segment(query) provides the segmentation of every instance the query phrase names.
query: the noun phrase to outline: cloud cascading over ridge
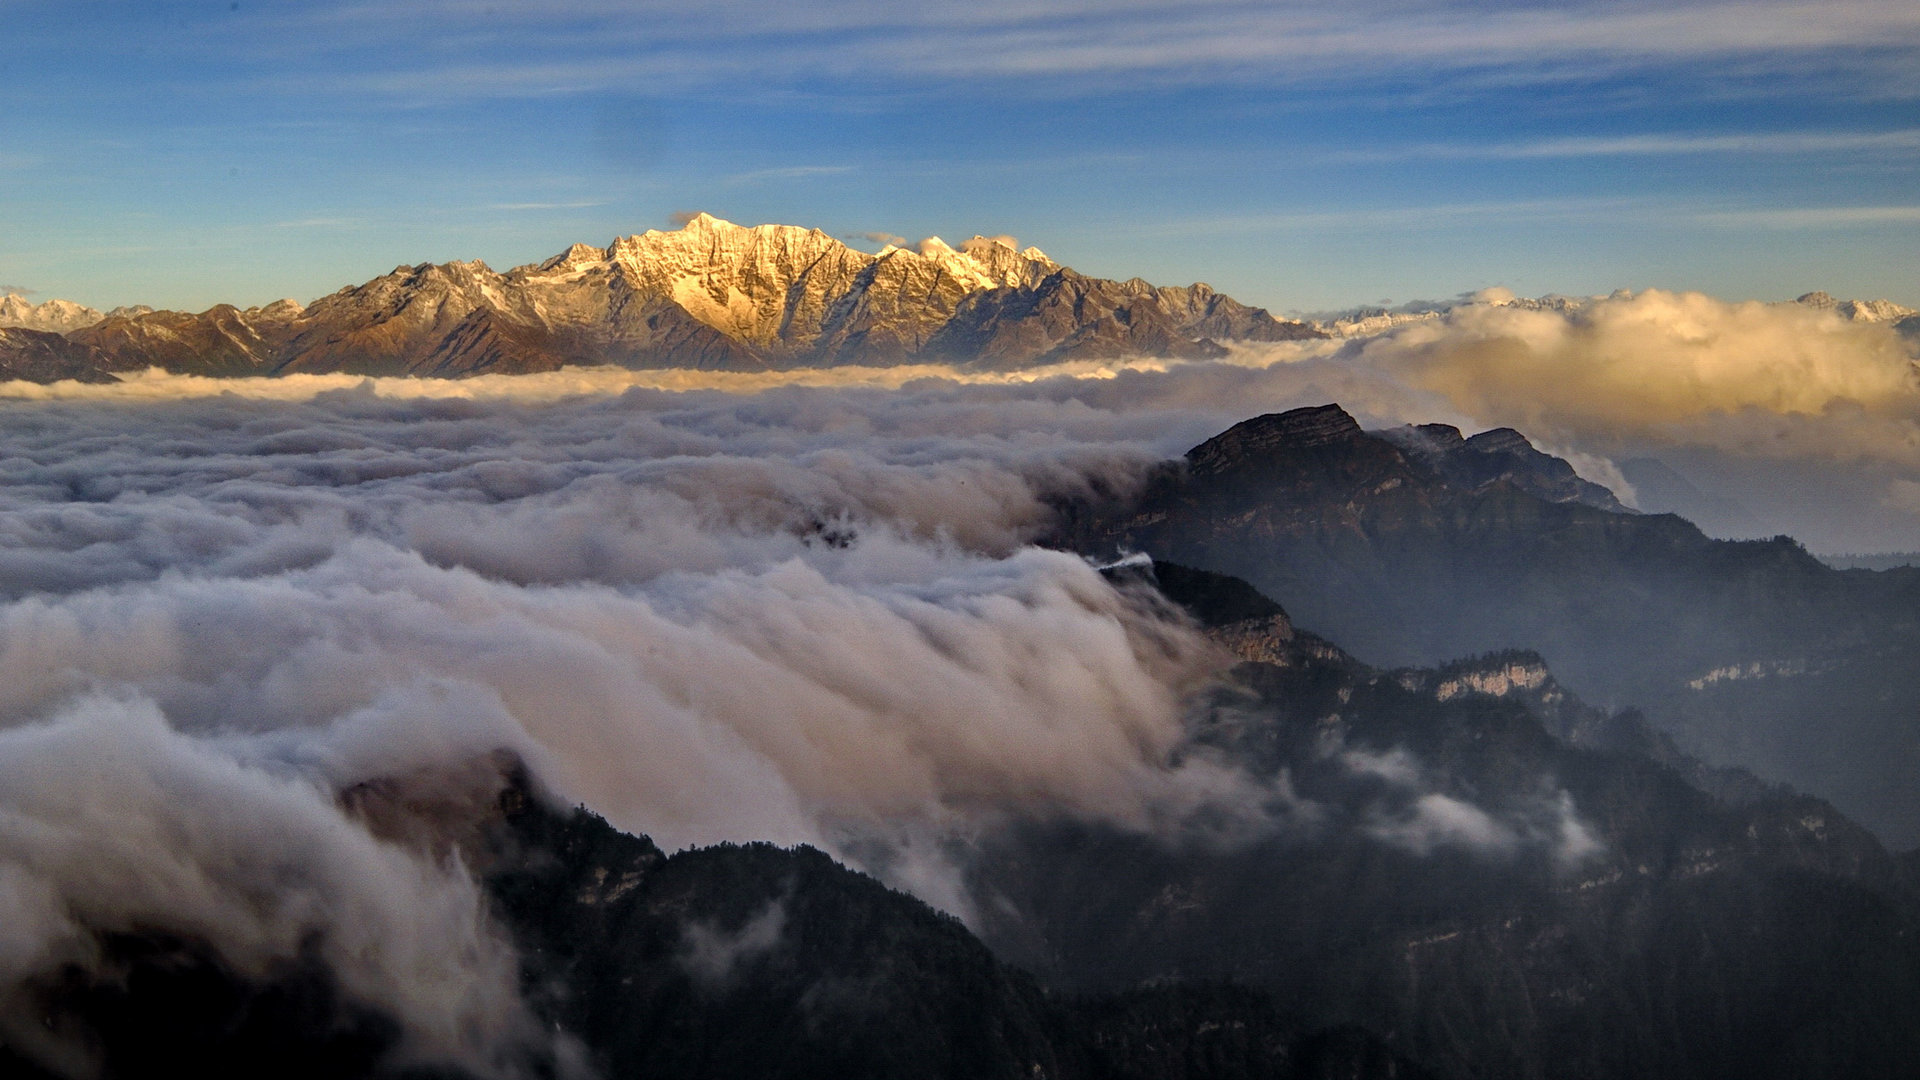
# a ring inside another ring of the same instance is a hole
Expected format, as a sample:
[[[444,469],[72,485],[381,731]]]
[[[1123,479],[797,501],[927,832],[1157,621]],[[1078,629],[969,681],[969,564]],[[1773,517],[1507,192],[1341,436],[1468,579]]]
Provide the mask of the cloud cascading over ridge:
[[[388,398],[367,388],[319,389],[292,400],[148,386],[145,397],[6,402],[5,538],[0,558],[0,887],[19,916],[0,937],[0,980],[23,986],[61,966],[100,964],[91,935],[142,930],[210,940],[242,976],[317,957],[354,1001],[392,1016],[408,1035],[399,1052],[488,1074],[512,1073],[529,1042],[513,953],[491,930],[475,882],[444,854],[378,839],[337,802],[340,793],[511,751],[555,794],[669,846],[759,839],[860,851],[900,883],[958,911],[967,902],[940,846],[1010,816],[1067,817],[1157,834],[1216,806],[1258,828],[1266,788],[1202,753],[1184,754],[1186,697],[1222,664],[1191,629],[1117,591],[1081,559],[1022,546],[1045,519],[1047,499],[1129,479],[1156,456],[1140,420],[1044,399],[1002,411],[959,394],[792,389],[745,396],[629,390],[619,394]]]
[[[86,1074],[87,1051],[42,1028],[38,1012],[15,998],[24,982],[70,965],[84,969],[99,961],[96,935],[155,929],[219,943],[222,962],[243,977],[258,978],[313,951],[346,993],[399,1019],[405,1039],[400,1054],[424,1062],[452,1062],[483,1076],[513,1072],[517,1049],[540,1042],[541,1032],[520,1001],[514,952],[485,919],[475,883],[456,867],[435,865],[376,839],[335,804],[331,793],[301,779],[239,762],[216,742],[173,731],[150,701],[82,694],[41,722],[21,724],[16,716],[0,734],[0,903],[8,913],[0,932],[0,1032],[11,1042]]]
[[[452,382],[311,377],[224,381],[146,374],[112,386],[0,386],[0,887],[22,917],[0,935],[0,976],[86,959],[86,934],[135,925],[236,934],[231,961],[244,970],[281,961],[316,939],[347,992],[402,1019],[414,1055],[508,1073],[528,1040],[509,949],[489,931],[473,881],[440,854],[375,838],[336,798],[357,785],[512,750],[550,790],[670,846],[752,838],[821,845],[959,912],[967,906],[945,846],[1014,818],[1064,818],[1168,837],[1277,828],[1304,808],[1285,784],[1254,780],[1187,742],[1191,697],[1223,663],[1189,626],[1120,592],[1078,558],[1028,547],[1060,499],[1129,488],[1150,467],[1250,414],[1339,400],[1372,427],[1409,421],[1518,426],[1550,450],[1591,455],[1590,469],[1646,451],[1759,476],[1800,469],[1910,530],[1920,512],[1920,410],[1903,339],[1886,326],[1848,323],[1829,311],[1651,292],[1559,308],[1478,302],[1369,340],[1248,348],[1221,362],[1115,361],[1007,376],[930,367],[751,375],[593,370]],[[1422,785],[1418,763],[1384,750],[1349,764],[1384,787],[1366,835],[1405,852],[1544,850],[1576,866],[1598,842],[1551,784],[1521,817],[1502,817]],[[244,904],[292,872],[300,886],[273,904]],[[107,879],[131,876],[148,886],[107,895]]]

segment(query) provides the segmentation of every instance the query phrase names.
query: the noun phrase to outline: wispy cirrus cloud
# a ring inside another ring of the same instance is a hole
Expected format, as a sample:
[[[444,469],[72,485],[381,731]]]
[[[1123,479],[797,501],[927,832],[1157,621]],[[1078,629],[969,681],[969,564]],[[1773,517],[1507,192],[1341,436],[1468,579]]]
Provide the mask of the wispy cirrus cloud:
[[[402,6],[349,4],[281,17],[282,21],[323,28],[335,51],[362,53],[342,84],[406,99],[538,95],[632,86],[635,79],[673,79],[697,84],[895,80],[913,84],[960,79],[1077,81],[1131,76],[1194,84],[1250,75],[1287,80],[1364,77],[1390,70],[1501,72],[1504,79],[1536,79],[1735,57],[1759,74],[1834,63],[1898,74],[1920,46],[1920,6],[1887,0],[1839,0],[1815,6],[1790,0],[1673,4],[1469,4],[1445,1],[1364,0],[1353,4],[1206,2],[971,4],[943,2],[905,7],[861,0],[782,6],[729,2],[700,6],[572,0],[526,10],[460,0]],[[286,55],[287,41],[313,38],[275,34],[256,42],[266,55]],[[416,37],[435,47],[395,49]]]
[[[1825,155],[1855,153],[1909,153],[1920,151],[1920,129],[1857,132],[1803,131],[1744,133],[1655,133],[1551,138],[1520,142],[1486,143],[1426,143],[1383,148],[1330,152],[1327,158],[1353,162],[1380,162],[1419,159],[1487,159],[1498,160],[1705,155]]]
[[[799,165],[755,170],[731,175],[725,178],[726,182],[736,184],[746,184],[777,180],[795,180],[846,174],[854,171],[854,167],[849,165]]]
[[[352,217],[314,217],[281,221],[274,223],[277,228],[302,229],[350,228],[365,224],[364,219]]]
[[[1794,207],[1702,213],[1696,219],[1708,225],[1745,228],[1792,229],[1830,229],[1859,228],[1892,225],[1920,225],[1920,205]]]
[[[1476,221],[1520,221],[1617,220],[1624,216],[1642,216],[1662,213],[1659,208],[1631,198],[1559,198],[1402,206],[1356,207],[1189,219],[1146,229],[1151,233],[1189,235],[1387,228],[1392,229],[1426,229],[1451,227]]]
[[[1728,229],[1827,230],[1920,224],[1920,205],[1830,206],[1794,206],[1727,209],[1678,200],[1631,198],[1565,198],[1385,207],[1341,208],[1182,220],[1143,230],[1163,235],[1216,235],[1382,229],[1413,231],[1453,228],[1478,222],[1577,223],[1657,222],[1669,226],[1701,225]]]
[[[545,211],[594,208],[608,205],[609,200],[576,200],[572,201],[546,201],[501,203],[489,204],[486,209],[500,211]]]

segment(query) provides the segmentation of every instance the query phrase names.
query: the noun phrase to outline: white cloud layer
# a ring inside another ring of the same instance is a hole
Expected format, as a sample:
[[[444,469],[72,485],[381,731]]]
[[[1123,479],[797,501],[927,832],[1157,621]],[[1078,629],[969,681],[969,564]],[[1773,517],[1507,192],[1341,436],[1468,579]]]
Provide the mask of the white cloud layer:
[[[1304,364],[1306,369],[1338,368],[1349,381],[1364,374],[1380,380],[1353,399],[1384,413],[1405,413],[1425,393],[1432,416],[1447,413],[1468,428],[1511,425],[1545,448],[1567,455],[1592,480],[1619,482],[1605,463],[1654,456],[1690,475],[1695,483],[1745,504],[1768,532],[1788,532],[1820,551],[1908,550],[1920,546],[1920,520],[1901,509],[1900,484],[1920,476],[1920,395],[1912,344],[1887,323],[1851,322],[1833,312],[1799,304],[1730,303],[1699,294],[1652,291],[1618,294],[1566,310],[1507,304],[1474,304],[1456,308],[1439,320],[1410,324]]]
[[[475,884],[446,856],[378,840],[336,805],[336,793],[513,750],[549,788],[667,846],[761,839],[875,854],[899,881],[964,911],[940,844],[1022,814],[1173,833],[1191,816],[1259,818],[1265,788],[1202,754],[1181,755],[1188,697],[1222,662],[1192,631],[1118,593],[1080,559],[1024,546],[1054,497],[1128,481],[1154,456],[1146,420],[1044,399],[997,402],[954,393],[794,388],[747,396],[643,390],[561,397],[590,372],[543,383],[409,386],[442,396],[384,397],[378,385],[249,383],[231,394],[192,380],[139,379],[108,394],[8,401],[0,538],[0,886],[15,917],[0,935],[0,987],[91,956],[91,935],[138,928],[216,940],[241,973],[268,971],[317,943],[348,994],[403,1021],[410,1055],[504,1072],[531,1034],[518,1005],[513,954],[489,931]]]

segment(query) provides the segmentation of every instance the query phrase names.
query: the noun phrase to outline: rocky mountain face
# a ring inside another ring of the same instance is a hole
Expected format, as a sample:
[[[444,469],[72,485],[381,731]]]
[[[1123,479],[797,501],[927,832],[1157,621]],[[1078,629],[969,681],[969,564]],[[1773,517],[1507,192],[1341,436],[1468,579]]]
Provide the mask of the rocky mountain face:
[[[1920,767],[1911,732],[1920,686],[1920,570],[1835,571],[1789,540],[1718,542],[1672,514],[1627,514],[1507,431],[1465,439],[1431,428],[1367,434],[1336,405],[1250,419],[1167,465],[1136,501],[1067,511],[1059,541],[1088,552],[1137,551],[1244,578],[1285,603],[1300,623],[1382,666],[1438,664],[1452,657],[1515,648],[1537,649],[1575,692],[1588,699],[1638,707],[1693,751],[1831,798],[1896,845],[1920,844],[1920,794],[1908,780]]]
[[[0,380],[19,380],[43,383],[65,380],[100,383],[115,381],[109,372],[112,365],[111,358],[97,348],[74,342],[55,332],[40,330],[0,327]]]
[[[1825,292],[1810,292],[1799,298],[1796,303],[1831,311],[1853,323],[1887,323],[1913,346],[1920,346],[1920,311],[1886,300],[1838,300]]]
[[[1896,323],[1920,313],[1913,309],[1884,299],[1874,300],[1841,300],[1823,291],[1816,291],[1799,296],[1795,301],[1803,305],[1833,312],[1850,321],[1865,322],[1889,322]]]
[[[1608,488],[1579,477],[1567,461],[1537,450],[1523,434],[1511,428],[1492,429],[1465,439],[1459,429],[1445,424],[1408,425],[1380,432],[1380,436],[1406,450],[1460,491],[1480,491],[1502,482],[1550,502],[1577,502],[1615,513],[1631,513]]]
[[[621,237],[603,249],[580,243],[544,262],[499,273],[479,262],[411,265],[303,307],[292,299],[246,310],[225,305],[194,313],[121,306],[105,313],[58,298],[35,305],[14,294],[0,297],[0,326],[72,335],[107,356],[93,370],[108,373],[156,366],[176,372],[223,376],[304,371],[453,377],[484,372],[525,373],[578,364],[740,370],[929,360],[1010,369],[1066,360],[1145,355],[1198,359],[1225,354],[1224,342],[1368,337],[1411,323],[1438,320],[1462,304],[1489,303],[1535,310],[1572,311],[1590,302],[1586,297],[1474,297],[1394,308],[1360,308],[1301,321],[1281,319],[1197,284],[1180,288],[1091,278],[1057,264],[1041,252],[978,236],[956,249],[932,237],[914,250],[892,247],[867,255],[817,231],[773,224],[745,228],[702,214],[679,230]],[[1814,291],[1796,301],[1854,321],[1881,322],[1920,342],[1920,313],[1885,300],[1842,300]],[[0,341],[0,364],[25,362]]]
[[[1796,303],[1834,312],[1849,321],[1891,324],[1894,330],[1914,346],[1920,346],[1920,310],[1893,303],[1885,299],[1871,300],[1840,300],[1821,290],[1797,297]]]
[[[108,315],[71,331],[73,342],[100,351],[106,372],[159,367],[176,372],[226,376],[333,372],[454,377],[484,373],[525,373],[589,364],[744,371],[775,368],[936,361],[1004,368],[1132,355],[1219,356],[1228,340],[1270,341],[1323,336],[1305,324],[1281,320],[1199,285],[1176,288],[1090,278],[1058,265],[1038,250],[977,237],[957,249],[931,239],[915,251],[892,247],[867,255],[817,230],[774,225],[745,228],[701,214],[678,230],[622,237],[603,249],[579,244],[543,263],[497,272],[477,261],[405,267],[303,306],[289,299],[247,310],[224,305],[201,312],[131,312]]]

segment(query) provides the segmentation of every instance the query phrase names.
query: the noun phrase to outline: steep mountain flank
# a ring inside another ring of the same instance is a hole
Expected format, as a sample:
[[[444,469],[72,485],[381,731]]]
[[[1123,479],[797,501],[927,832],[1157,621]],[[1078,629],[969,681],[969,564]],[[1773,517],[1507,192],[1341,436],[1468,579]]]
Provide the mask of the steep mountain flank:
[[[111,317],[69,335],[69,340],[105,355],[108,370],[123,371],[157,367],[176,372],[215,376],[240,376],[266,374],[274,370],[279,354],[279,342],[297,309],[290,301],[261,308],[243,310],[223,304],[198,314],[158,311],[137,315]]]
[[[1137,279],[1124,282],[1103,281],[1062,269],[1031,288],[1001,288],[968,297],[929,345],[928,352],[948,358],[975,360],[982,366],[994,369],[1016,368],[1031,363],[1141,355],[1200,358],[1224,355],[1226,349],[1210,338],[1189,336],[1190,325],[1175,321],[1184,304],[1169,304],[1161,292]],[[1299,336],[1315,336],[1303,330]]]
[[[500,914],[522,946],[529,986],[546,990],[537,1007],[587,1047],[602,1075],[677,1078],[985,1078],[1070,1080],[1417,1079],[1428,1075],[1360,1029],[1316,1030],[1277,1010],[1266,995],[1239,986],[1169,984],[1115,996],[1061,997],[997,958],[959,922],[809,849],[725,845],[665,856],[645,838],[621,834],[584,810],[558,816],[511,787],[487,845],[495,852],[488,883]]]
[[[1577,476],[1569,462],[1535,449],[1522,433],[1510,428],[1492,429],[1464,439],[1458,428],[1443,424],[1423,424],[1387,430],[1379,434],[1422,460],[1457,488],[1476,491],[1502,481],[1551,502],[1578,502],[1616,513],[1630,513],[1609,489]]]
[[[112,361],[102,351],[49,331],[0,327],[0,380],[21,380],[44,383],[70,379],[85,382],[112,382],[115,378],[106,371]]]

